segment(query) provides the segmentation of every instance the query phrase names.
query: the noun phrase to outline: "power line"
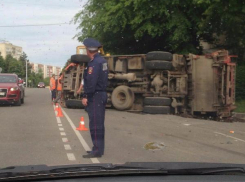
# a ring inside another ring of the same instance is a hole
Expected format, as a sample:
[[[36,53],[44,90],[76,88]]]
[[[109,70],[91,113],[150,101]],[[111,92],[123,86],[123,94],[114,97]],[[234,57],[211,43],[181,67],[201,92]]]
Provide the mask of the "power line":
[[[55,23],[53,24],[37,24],[23,25],[6,25],[0,26],[0,28],[17,27],[24,27],[39,26],[52,26],[59,25],[70,24],[68,23]]]
[[[22,2],[13,2],[9,1],[11,2],[2,2],[0,3],[1,5],[8,4],[18,4],[27,5],[31,5],[29,6],[34,5],[34,6],[37,5],[46,6],[51,7],[49,6],[54,7],[67,7],[67,5],[61,6],[63,5],[56,5],[58,4],[55,5],[42,3],[40,4],[41,3],[36,3]],[[68,5],[68,7],[77,7],[73,5],[72,5]]]

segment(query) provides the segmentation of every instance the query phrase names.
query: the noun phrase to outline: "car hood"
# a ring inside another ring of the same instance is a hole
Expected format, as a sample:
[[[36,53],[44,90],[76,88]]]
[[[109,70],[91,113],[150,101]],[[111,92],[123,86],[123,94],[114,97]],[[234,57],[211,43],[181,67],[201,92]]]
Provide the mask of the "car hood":
[[[16,87],[19,85],[16,83],[0,83],[0,88],[7,88]]]

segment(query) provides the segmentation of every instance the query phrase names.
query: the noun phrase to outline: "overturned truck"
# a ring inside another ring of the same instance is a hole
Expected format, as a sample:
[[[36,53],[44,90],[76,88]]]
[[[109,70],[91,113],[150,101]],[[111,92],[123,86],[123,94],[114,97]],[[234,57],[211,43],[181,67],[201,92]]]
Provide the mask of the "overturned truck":
[[[108,96],[107,107],[112,107],[118,110],[125,110],[135,112],[141,112],[153,114],[169,114],[171,113],[178,114],[182,113],[194,115],[209,115],[221,117],[227,117],[231,116],[231,112],[235,109],[235,71],[236,65],[232,60],[232,56],[229,55],[227,50],[221,50],[205,55],[198,55],[190,54],[186,55],[172,54],[168,52],[156,51],[145,54],[131,55],[116,55],[103,57],[107,60],[109,70],[107,92]],[[83,69],[86,65],[87,59],[82,55],[75,55],[71,57],[71,62],[78,63],[77,65],[68,70],[64,73],[63,88],[63,102],[65,107],[72,107],[81,106],[81,96],[77,92],[80,85],[83,74]]]

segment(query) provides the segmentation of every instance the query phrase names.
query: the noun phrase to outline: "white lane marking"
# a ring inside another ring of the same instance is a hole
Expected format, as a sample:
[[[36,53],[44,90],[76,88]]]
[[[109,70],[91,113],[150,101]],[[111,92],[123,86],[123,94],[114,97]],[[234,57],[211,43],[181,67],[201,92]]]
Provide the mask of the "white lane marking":
[[[60,132],[61,136],[66,136],[66,133],[64,132]]]
[[[68,139],[66,138],[62,138],[63,143],[64,142],[68,142]]]
[[[77,160],[76,159],[73,153],[67,153],[68,160],[73,161]],[[58,125],[58,126],[62,126],[61,121],[59,117],[56,117],[57,113],[55,110],[55,115]],[[71,146],[66,144],[64,145],[65,149],[66,150],[71,150]],[[68,142],[68,139],[66,138],[62,138],[63,143],[64,142]],[[61,136],[66,136],[66,133],[64,132],[60,132]],[[64,131],[64,128],[59,128],[60,131]],[[55,108],[55,106],[52,107]]]
[[[71,150],[71,146],[69,144],[65,144],[64,146],[65,150]]]
[[[67,156],[70,161],[75,161],[76,159],[73,153],[67,153]]]
[[[91,151],[90,147],[88,145],[82,136],[79,131],[77,131],[75,126],[74,124],[70,118],[65,111],[61,108],[64,115],[70,124],[72,128],[77,136],[80,142],[85,150],[86,151]],[[100,163],[98,159],[96,158],[90,158],[93,163]]]
[[[56,117],[58,125],[59,124],[61,124],[61,121],[59,117]]]
[[[225,137],[232,138],[239,141],[244,142],[245,142],[245,140],[243,140],[239,138],[233,137],[222,133],[216,132],[214,132],[214,133],[225,136]]]
[[[186,126],[190,126],[190,124],[183,124]]]

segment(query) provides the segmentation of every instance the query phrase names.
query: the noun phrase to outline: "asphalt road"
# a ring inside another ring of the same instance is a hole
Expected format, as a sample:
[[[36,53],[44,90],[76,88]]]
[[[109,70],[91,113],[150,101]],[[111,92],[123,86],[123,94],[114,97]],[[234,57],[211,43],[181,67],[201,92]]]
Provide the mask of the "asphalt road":
[[[117,111],[110,109],[106,109],[106,138],[105,155],[101,158],[85,159],[81,157],[92,147],[90,135],[89,131],[76,131],[75,129],[79,124],[81,115],[84,117],[86,127],[88,127],[89,122],[87,114],[83,109],[71,109],[63,108],[63,113],[64,117],[57,118],[54,107],[51,103],[50,94],[48,89],[26,89],[25,103],[21,106],[0,106],[0,162],[0,168],[15,165],[32,165],[45,164],[51,166],[55,165],[78,164],[105,163],[111,163],[118,164],[128,162],[211,162],[234,163],[245,163],[245,123],[229,123],[186,118],[170,115],[160,115],[138,114]],[[145,148],[145,145],[153,142],[161,144],[158,150],[150,150],[149,147]],[[234,133],[229,132],[234,130]]]

